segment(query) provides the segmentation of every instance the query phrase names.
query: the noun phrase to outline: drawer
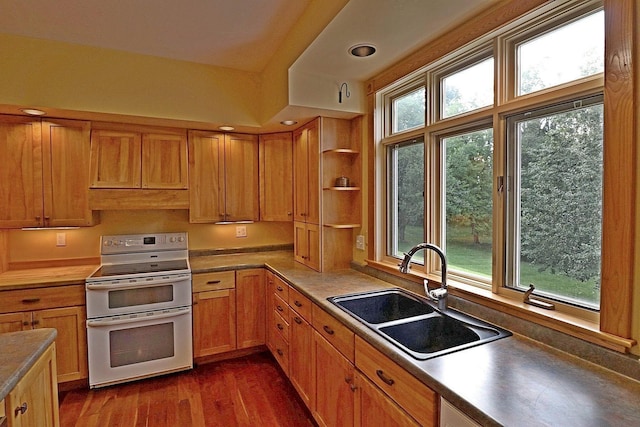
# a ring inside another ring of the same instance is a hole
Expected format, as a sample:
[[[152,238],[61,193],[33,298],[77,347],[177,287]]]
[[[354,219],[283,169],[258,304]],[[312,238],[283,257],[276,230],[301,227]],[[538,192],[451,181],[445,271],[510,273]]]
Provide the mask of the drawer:
[[[274,275],[274,293],[276,294],[285,301],[288,301],[289,289],[289,285],[283,281],[280,277]]]
[[[276,311],[272,311],[273,321],[273,325],[274,331],[282,336],[286,342],[289,342],[289,323]]]
[[[437,398],[436,393],[386,356],[359,337],[355,337],[355,365],[365,375],[422,425],[437,425]]]
[[[56,286],[33,289],[25,289],[5,291],[0,291],[0,313],[6,313],[54,308],[77,306],[85,306],[85,285],[79,285]]]
[[[287,303],[283,300],[276,294],[273,294],[272,297],[274,311],[278,313],[288,324],[289,320],[289,308]]]
[[[202,273],[192,275],[192,291],[197,292],[210,291],[235,288],[235,271],[224,271],[220,272]]]
[[[313,327],[329,342],[350,361],[354,363],[354,333],[333,317],[314,304],[312,308]]]
[[[288,376],[289,372],[289,345],[280,334],[274,334],[273,339],[273,345],[274,349],[273,354],[276,360],[286,375]]]
[[[312,312],[312,304],[309,299],[294,288],[290,288],[289,291],[288,303],[291,308],[308,321],[311,320]]]

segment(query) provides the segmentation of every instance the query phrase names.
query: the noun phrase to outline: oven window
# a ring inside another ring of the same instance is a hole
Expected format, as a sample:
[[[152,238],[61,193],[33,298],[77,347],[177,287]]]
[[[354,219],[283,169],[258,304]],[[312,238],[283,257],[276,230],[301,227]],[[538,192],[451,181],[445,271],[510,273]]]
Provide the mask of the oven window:
[[[174,321],[165,323],[148,326],[109,331],[110,365],[112,368],[166,358],[174,357]]]
[[[128,289],[112,291],[109,292],[109,308],[113,309],[120,308],[137,306],[169,302],[173,301],[173,285],[170,284],[161,286],[144,288]]]

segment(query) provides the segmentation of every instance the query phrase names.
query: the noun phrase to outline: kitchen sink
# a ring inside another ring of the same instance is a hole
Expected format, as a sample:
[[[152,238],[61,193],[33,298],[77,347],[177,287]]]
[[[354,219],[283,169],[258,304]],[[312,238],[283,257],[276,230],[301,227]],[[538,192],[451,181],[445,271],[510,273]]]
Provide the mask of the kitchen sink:
[[[378,291],[332,297],[328,300],[416,359],[423,360],[500,339],[512,335],[508,331],[453,309],[439,311],[432,302],[409,293],[401,289],[389,289]]]

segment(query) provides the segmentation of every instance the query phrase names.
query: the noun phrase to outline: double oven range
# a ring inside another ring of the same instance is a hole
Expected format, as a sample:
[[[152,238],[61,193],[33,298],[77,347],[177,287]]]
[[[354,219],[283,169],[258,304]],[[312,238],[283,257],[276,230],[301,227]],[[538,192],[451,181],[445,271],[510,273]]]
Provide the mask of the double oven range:
[[[101,237],[101,267],[86,280],[87,331],[89,363],[89,386],[94,388],[157,375],[193,368],[192,345],[192,311],[191,272],[188,259],[187,233],[163,233],[159,234],[105,236]]]

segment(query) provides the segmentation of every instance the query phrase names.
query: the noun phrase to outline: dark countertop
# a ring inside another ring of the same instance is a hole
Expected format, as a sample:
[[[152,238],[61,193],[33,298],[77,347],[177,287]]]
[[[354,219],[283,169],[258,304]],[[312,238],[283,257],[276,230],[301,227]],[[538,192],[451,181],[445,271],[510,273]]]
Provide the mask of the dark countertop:
[[[415,360],[327,301],[327,297],[365,291],[396,287],[386,282],[353,270],[318,273],[294,261],[291,252],[282,251],[197,257],[190,260],[193,273],[249,268],[267,267],[359,335],[457,407],[482,425],[493,426],[558,426],[567,427],[640,426],[640,382],[631,379],[517,334],[486,344],[423,361]]]
[[[46,328],[15,332],[0,334],[0,402],[4,399],[24,376],[55,339],[57,333],[56,329]]]

